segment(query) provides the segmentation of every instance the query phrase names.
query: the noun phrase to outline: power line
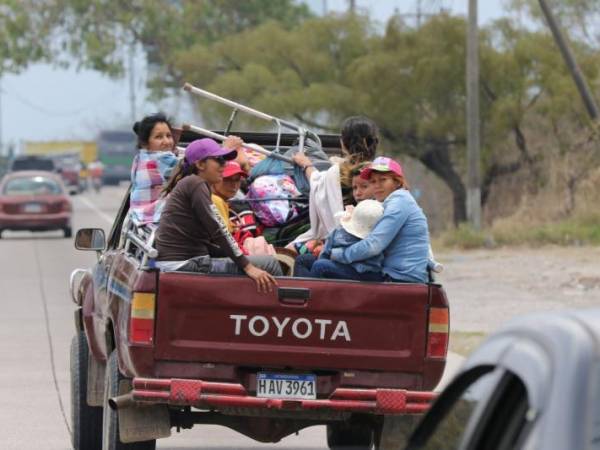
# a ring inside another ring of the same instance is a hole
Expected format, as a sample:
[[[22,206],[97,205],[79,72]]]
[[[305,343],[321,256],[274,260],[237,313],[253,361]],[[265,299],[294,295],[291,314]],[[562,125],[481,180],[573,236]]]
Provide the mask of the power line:
[[[420,28],[424,20],[435,16],[444,11],[443,3],[438,1],[430,2],[430,8],[428,8],[429,11],[434,10],[439,3],[439,12],[435,13],[429,12],[425,12],[423,4],[423,0],[415,0],[415,11],[407,13],[397,13],[400,17],[407,18],[415,19],[416,27]]]
[[[60,117],[69,117],[81,114],[83,112],[90,109],[91,105],[97,105],[100,103],[104,103],[112,99],[112,95],[106,95],[111,93],[113,89],[104,93],[104,94],[98,97],[95,101],[91,102],[85,106],[83,106],[74,110],[66,111],[61,111],[51,110],[40,105],[36,104],[12,89],[0,87],[0,95],[4,94],[13,97],[22,104],[42,114]]]

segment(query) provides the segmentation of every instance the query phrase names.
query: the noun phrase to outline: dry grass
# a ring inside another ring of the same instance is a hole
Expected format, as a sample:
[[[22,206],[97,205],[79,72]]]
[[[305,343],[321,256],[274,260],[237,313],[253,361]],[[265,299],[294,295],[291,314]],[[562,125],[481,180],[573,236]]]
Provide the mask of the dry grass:
[[[468,226],[463,225],[455,229],[444,232],[434,240],[434,247],[467,249],[484,248],[493,248],[503,246],[527,246],[560,245],[564,246],[581,245],[600,245],[600,213],[592,213],[588,214],[580,214],[570,218],[552,223],[538,224],[524,224],[514,220],[500,222],[487,229],[478,232]]]
[[[460,355],[467,357],[481,344],[486,337],[485,333],[477,332],[451,332],[449,343],[449,350]]]

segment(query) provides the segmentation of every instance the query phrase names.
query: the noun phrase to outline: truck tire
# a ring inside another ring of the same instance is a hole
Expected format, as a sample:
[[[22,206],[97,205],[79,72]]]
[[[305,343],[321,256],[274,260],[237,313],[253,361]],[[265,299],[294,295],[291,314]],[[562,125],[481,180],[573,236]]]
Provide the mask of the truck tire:
[[[422,416],[408,415],[401,416],[395,415],[388,415],[383,417],[382,425],[375,431],[375,450],[395,450],[406,447],[408,440],[420,419]]]
[[[328,425],[327,426],[327,441],[328,447],[332,450],[371,450],[373,443],[373,431],[370,426],[358,423],[353,423],[342,422]]]
[[[65,238],[71,238],[72,236],[72,228],[70,227],[67,227],[63,228],[63,233]]]
[[[118,370],[117,350],[113,350],[108,360],[106,369],[105,386],[103,423],[102,434],[102,450],[155,450],[156,446],[156,440],[152,440],[132,443],[122,443],[119,436],[119,428],[118,413],[108,405],[108,399],[115,396],[119,395],[119,382],[125,379]]]
[[[87,341],[84,332],[80,331],[72,338],[70,357],[71,395],[71,413],[72,435],[72,443],[74,450],[101,450],[102,444],[102,408],[89,406],[87,403],[87,378],[89,351]]]

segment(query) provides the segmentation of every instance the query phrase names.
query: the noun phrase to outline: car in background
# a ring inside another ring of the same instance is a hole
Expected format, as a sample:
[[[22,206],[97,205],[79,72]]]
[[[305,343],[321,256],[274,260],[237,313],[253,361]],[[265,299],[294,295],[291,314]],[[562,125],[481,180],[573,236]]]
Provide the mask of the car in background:
[[[544,313],[526,316],[513,321],[490,337],[468,358],[458,374],[442,393],[410,437],[407,449],[462,449],[511,450],[515,449],[566,450],[600,449],[600,309]]]
[[[80,177],[80,174],[82,166],[79,155],[78,153],[61,153],[53,156],[54,162],[69,193],[73,195],[74,194],[82,192],[85,188]]]
[[[9,172],[22,171],[32,171],[30,170],[55,172],[58,168],[52,158],[42,156],[32,155],[16,156],[11,162],[9,168]]]
[[[18,171],[6,174],[0,183],[0,238],[4,230],[28,230],[33,231],[62,230],[66,238],[70,238],[72,234],[72,205],[59,174],[43,171]]]

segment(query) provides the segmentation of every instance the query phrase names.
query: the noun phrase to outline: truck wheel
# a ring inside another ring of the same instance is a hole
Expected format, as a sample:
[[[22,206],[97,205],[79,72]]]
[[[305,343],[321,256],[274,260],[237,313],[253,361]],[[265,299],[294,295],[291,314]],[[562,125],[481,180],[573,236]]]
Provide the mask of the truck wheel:
[[[64,237],[67,238],[71,238],[72,236],[72,228],[70,227],[67,227],[63,228]]]
[[[406,447],[409,438],[422,416],[409,415],[401,416],[394,415],[384,416],[381,426],[375,431],[375,450],[395,450]]]
[[[108,405],[108,399],[119,395],[119,381],[126,379],[120,373],[118,368],[117,351],[113,350],[108,360],[106,370],[105,384],[104,407],[102,437],[102,450],[155,450],[156,446],[156,440],[131,443],[122,443],[119,436],[119,426],[118,413]]]
[[[371,450],[373,443],[373,431],[370,426],[357,423],[351,423],[342,422],[328,425],[327,426],[327,439],[328,447],[332,450]]]
[[[87,341],[84,333],[80,331],[73,337],[71,345],[70,360],[71,390],[71,413],[72,435],[72,443],[74,450],[100,450],[102,445],[102,408],[89,406],[87,403],[87,378],[89,351]]]

